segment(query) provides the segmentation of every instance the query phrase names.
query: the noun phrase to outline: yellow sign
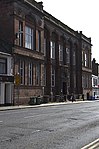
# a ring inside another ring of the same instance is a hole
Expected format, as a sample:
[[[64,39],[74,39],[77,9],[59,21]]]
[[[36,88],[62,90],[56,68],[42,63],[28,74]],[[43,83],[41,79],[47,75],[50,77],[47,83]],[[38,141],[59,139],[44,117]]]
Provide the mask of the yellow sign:
[[[16,85],[20,85],[20,76],[21,75],[17,74],[15,76],[15,83]]]

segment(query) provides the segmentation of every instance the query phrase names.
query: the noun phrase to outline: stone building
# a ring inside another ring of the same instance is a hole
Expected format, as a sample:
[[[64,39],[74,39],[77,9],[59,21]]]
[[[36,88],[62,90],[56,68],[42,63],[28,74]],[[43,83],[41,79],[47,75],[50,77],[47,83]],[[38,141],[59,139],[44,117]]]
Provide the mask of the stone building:
[[[16,104],[21,104],[28,103],[30,97],[36,95],[36,96],[43,95],[51,95],[54,97],[61,94],[65,95],[73,93],[77,95],[89,92],[91,93],[91,73],[92,75],[91,66],[91,39],[87,37],[80,32],[75,31],[63,23],[47,12],[43,10],[43,2],[37,2],[34,0],[0,0],[0,23],[0,38],[2,38],[8,42],[12,45],[13,69],[13,75],[15,76],[20,75],[19,83],[14,85],[13,102]],[[17,90],[19,87],[19,101],[18,99]],[[85,83],[87,78],[87,84]],[[51,99],[53,102],[54,98]]]
[[[97,63],[96,62],[95,58],[93,58],[92,63],[92,97],[96,99],[99,99],[99,64]]]

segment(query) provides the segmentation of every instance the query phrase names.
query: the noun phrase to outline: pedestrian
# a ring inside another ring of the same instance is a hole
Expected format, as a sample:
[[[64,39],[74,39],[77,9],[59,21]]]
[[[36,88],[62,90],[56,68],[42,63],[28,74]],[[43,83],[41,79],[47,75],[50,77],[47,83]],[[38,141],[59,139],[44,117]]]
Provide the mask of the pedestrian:
[[[74,101],[74,97],[73,92],[71,96],[72,102]]]

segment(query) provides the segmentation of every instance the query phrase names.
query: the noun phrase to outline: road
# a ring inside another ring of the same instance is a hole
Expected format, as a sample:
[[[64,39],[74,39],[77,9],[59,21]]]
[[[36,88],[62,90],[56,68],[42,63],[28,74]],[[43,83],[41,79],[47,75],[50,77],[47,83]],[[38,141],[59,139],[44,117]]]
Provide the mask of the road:
[[[99,138],[99,101],[92,101],[94,102],[82,103],[72,103],[64,105],[60,105],[45,107],[31,108],[15,110],[4,111],[0,111],[0,149],[80,149],[87,144]]]

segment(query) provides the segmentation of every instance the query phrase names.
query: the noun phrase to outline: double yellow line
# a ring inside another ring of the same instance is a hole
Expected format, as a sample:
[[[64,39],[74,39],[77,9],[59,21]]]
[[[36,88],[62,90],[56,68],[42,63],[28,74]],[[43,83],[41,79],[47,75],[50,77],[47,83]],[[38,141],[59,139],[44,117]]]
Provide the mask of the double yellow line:
[[[99,138],[89,144],[81,148],[82,149],[99,149]]]

